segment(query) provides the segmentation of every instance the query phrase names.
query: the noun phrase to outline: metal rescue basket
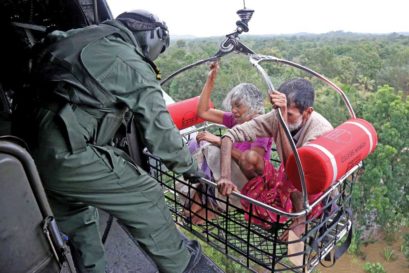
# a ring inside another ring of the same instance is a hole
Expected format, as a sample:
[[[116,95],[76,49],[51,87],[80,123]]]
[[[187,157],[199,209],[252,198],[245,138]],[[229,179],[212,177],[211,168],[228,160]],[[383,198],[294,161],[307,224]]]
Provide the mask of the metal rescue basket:
[[[352,234],[351,193],[354,182],[358,175],[356,171],[362,167],[362,160],[353,166],[345,175],[338,179],[312,203],[308,202],[304,173],[298,153],[289,131],[279,111],[280,121],[290,142],[298,168],[298,172],[301,182],[303,198],[303,211],[289,213],[263,203],[236,192],[229,197],[225,198],[211,196],[223,209],[205,205],[205,215],[196,215],[202,218],[204,223],[199,225],[194,225],[190,219],[195,213],[186,204],[196,203],[192,195],[193,190],[199,191],[205,198],[211,189],[217,192],[216,183],[206,179],[201,179],[201,186],[193,185],[183,179],[181,175],[176,174],[168,170],[157,157],[146,152],[151,174],[163,187],[167,203],[176,223],[186,230],[237,262],[255,272],[266,269],[272,272],[310,272],[320,263],[332,263],[344,253],[348,247]],[[237,24],[236,32],[226,35],[226,39],[221,43],[220,50],[213,56],[182,68],[171,75],[161,83],[164,84],[175,76],[193,67],[222,57],[227,54],[234,52],[247,55],[250,61],[260,73],[270,91],[274,89],[269,77],[261,65],[264,61],[283,64],[300,69],[318,78],[340,94],[348,109],[350,116],[354,118],[355,114],[347,98],[342,90],[326,78],[308,68],[293,62],[270,56],[257,55],[238,40],[238,35],[249,30],[247,24],[253,12],[252,10],[242,9],[237,12],[241,19]],[[202,130],[212,130],[221,135],[223,128],[212,124],[203,123],[201,127],[191,127],[182,134],[187,141],[192,133]],[[268,221],[253,214],[253,206],[258,206],[277,215],[277,221]],[[304,219],[301,224],[304,229],[303,235],[299,237],[290,236],[291,226],[298,219]],[[232,197],[249,202],[251,208],[245,211],[242,207],[231,201]],[[319,206],[322,212],[311,216],[310,211]],[[216,215],[213,220],[208,217],[210,213]],[[255,218],[259,224],[253,224]]]

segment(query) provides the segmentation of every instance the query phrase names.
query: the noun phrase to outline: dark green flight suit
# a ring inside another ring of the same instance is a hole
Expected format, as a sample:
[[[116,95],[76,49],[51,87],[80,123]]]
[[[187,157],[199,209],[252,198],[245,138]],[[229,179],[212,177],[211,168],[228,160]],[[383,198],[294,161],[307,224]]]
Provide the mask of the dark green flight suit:
[[[105,263],[103,247],[98,229],[98,214],[96,208],[107,211],[128,227],[130,232],[155,262],[161,272],[183,272],[189,262],[190,254],[179,234],[164,201],[162,189],[157,182],[138,166],[134,166],[123,157],[117,154],[114,148],[109,145],[127,109],[133,112],[136,124],[144,143],[150,152],[160,157],[167,167],[179,173],[193,173],[197,168],[172,121],[167,111],[155,70],[144,58],[131,32],[115,20],[104,22],[101,26],[63,32],[53,35],[69,37],[58,40],[44,57],[52,62],[43,62],[37,78],[38,93],[42,100],[35,113],[37,139],[32,148],[32,152],[44,183],[52,207],[61,228],[69,237],[80,256],[84,272],[104,272]]]

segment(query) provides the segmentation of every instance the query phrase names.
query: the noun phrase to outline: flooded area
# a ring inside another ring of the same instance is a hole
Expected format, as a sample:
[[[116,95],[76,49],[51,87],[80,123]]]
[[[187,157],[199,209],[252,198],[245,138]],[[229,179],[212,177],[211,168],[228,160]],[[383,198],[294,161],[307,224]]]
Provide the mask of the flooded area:
[[[375,263],[381,263],[387,273],[409,273],[409,261],[406,259],[401,251],[401,246],[402,240],[399,239],[391,244],[389,244],[382,240],[380,241],[362,246],[361,250],[363,253],[362,257],[346,254],[339,259],[334,266],[330,268],[326,268],[322,266],[319,266],[317,272],[324,273],[366,273],[364,270],[364,266],[366,262]],[[387,257],[392,253],[391,257],[388,262]]]
[[[399,232],[399,234],[394,242],[389,243],[381,238],[377,241],[372,243],[363,243],[360,249],[363,254],[359,256],[346,253],[336,262],[334,266],[327,268],[321,265],[317,266],[313,272],[314,273],[383,273],[380,271],[373,270],[369,272],[364,270],[364,264],[369,263],[373,264],[380,263],[383,267],[386,273],[409,273],[409,259],[406,259],[401,250],[403,240],[402,235],[409,233],[409,228],[405,228]],[[226,273],[248,273],[252,272],[266,273],[270,273],[272,272],[260,266],[252,266],[253,271],[251,271],[239,265],[235,262],[223,255],[212,247],[201,241],[204,253],[211,259]],[[182,230],[186,236],[192,239],[196,238],[189,233]]]

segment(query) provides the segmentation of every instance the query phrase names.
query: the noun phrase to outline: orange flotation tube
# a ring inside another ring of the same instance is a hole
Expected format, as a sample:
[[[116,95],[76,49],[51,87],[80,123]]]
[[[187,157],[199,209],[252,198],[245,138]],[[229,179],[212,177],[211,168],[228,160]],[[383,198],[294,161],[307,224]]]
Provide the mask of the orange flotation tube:
[[[306,186],[308,194],[316,194],[324,191],[333,183],[341,177],[354,166],[364,159],[373,152],[377,144],[377,135],[373,125],[363,119],[355,118],[347,121],[313,141],[298,149],[297,148],[304,171]],[[292,153],[286,164],[286,172],[289,178],[297,189],[301,191],[302,188],[294,155]]]
[[[176,126],[179,130],[184,129],[197,124],[205,121],[197,116],[197,109],[199,101],[199,96],[191,98],[181,101],[167,105],[168,112],[169,112]],[[210,101],[209,105],[210,109],[214,107],[213,103]]]

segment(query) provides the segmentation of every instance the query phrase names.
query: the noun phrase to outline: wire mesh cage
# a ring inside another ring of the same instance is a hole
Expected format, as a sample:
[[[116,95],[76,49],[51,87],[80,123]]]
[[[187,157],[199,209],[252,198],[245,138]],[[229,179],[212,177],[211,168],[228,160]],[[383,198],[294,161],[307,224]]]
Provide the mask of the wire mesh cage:
[[[350,211],[352,186],[357,176],[357,171],[362,165],[355,166],[343,177],[336,182],[311,205],[310,210],[294,213],[287,213],[269,205],[240,194],[233,194],[227,197],[217,194],[216,184],[203,178],[199,184],[192,184],[184,180],[182,176],[168,170],[160,160],[147,152],[149,159],[150,173],[163,187],[167,204],[173,215],[175,221],[178,225],[226,255],[230,258],[255,272],[260,266],[272,272],[309,272],[322,262],[341,255],[347,249],[342,249],[346,241],[350,241],[352,232],[352,220]],[[260,210],[265,213],[275,214],[274,221],[264,217],[260,217]],[[243,201],[247,204],[246,209],[242,207]],[[301,230],[298,235],[293,230]]]

